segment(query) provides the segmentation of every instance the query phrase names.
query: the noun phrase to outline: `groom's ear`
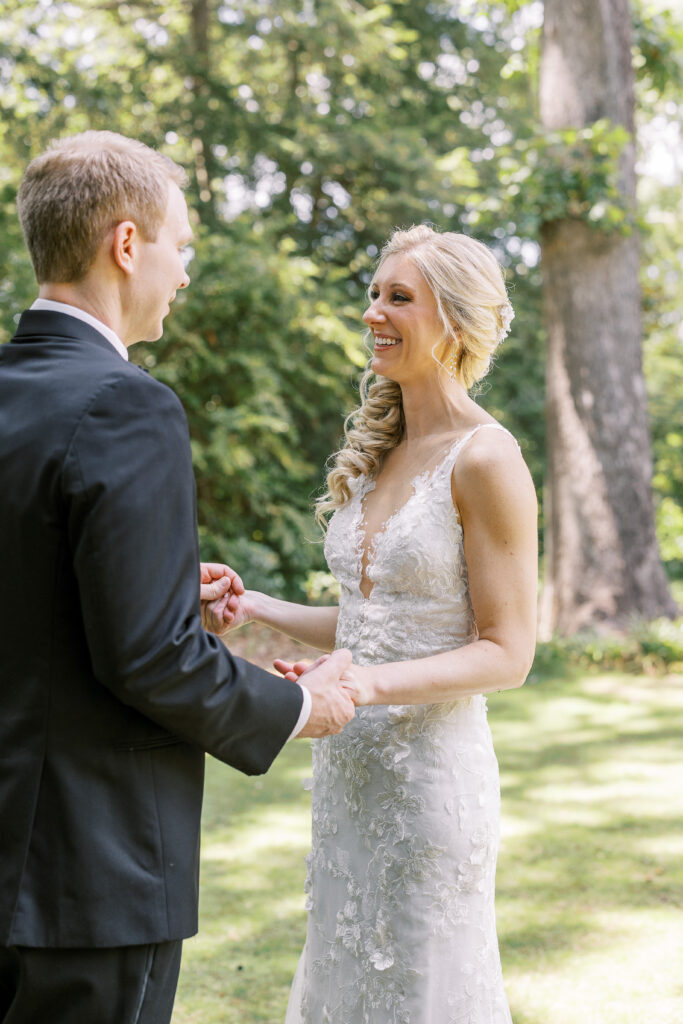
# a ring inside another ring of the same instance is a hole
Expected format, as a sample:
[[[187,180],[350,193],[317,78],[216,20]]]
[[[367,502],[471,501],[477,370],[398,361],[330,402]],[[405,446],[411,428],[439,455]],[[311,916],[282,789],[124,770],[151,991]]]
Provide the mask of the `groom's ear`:
[[[131,221],[123,221],[115,226],[112,242],[112,255],[117,265],[127,274],[132,274],[134,267],[136,249],[139,237],[136,225]]]

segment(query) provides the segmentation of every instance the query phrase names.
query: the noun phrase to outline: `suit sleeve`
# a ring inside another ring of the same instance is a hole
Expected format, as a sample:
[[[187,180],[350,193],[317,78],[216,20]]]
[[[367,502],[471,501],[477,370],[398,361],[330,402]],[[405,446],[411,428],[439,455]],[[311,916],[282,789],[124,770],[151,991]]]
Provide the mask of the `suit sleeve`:
[[[220,641],[201,628],[195,487],[187,425],[181,404],[173,392],[134,367],[103,383],[75,432],[64,464],[63,489],[67,512],[70,552],[77,579],[87,640],[95,677],[121,700],[176,735],[195,744],[248,775],[266,771],[296,724],[303,700],[300,687],[232,656]]]

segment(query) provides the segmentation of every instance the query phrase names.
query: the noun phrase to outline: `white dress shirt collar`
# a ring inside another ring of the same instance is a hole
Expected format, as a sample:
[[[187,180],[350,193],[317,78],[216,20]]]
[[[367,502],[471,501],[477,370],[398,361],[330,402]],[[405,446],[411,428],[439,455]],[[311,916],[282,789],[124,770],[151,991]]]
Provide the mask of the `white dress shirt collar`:
[[[127,349],[115,332],[105,324],[80,308],[53,300],[37,298],[30,308],[35,311],[51,311],[71,316],[85,322],[104,336],[126,361],[129,357]]]

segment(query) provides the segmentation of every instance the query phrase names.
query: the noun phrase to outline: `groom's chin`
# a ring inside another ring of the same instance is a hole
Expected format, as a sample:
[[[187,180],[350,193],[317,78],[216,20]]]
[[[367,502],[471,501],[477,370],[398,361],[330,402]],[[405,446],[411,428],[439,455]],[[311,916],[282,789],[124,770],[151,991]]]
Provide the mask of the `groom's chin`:
[[[161,322],[155,327],[150,328],[142,340],[149,343],[157,341],[163,336],[163,322]]]

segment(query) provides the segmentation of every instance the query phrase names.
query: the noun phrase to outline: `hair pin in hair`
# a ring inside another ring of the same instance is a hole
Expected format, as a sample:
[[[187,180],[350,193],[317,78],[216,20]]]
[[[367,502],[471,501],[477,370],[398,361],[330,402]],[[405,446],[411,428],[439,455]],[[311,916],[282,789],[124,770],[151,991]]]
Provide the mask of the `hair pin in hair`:
[[[512,320],[513,320],[515,315],[513,307],[509,300],[507,300],[500,308],[499,313],[501,321],[501,326],[498,331],[497,336],[498,343],[501,343],[509,333]]]

